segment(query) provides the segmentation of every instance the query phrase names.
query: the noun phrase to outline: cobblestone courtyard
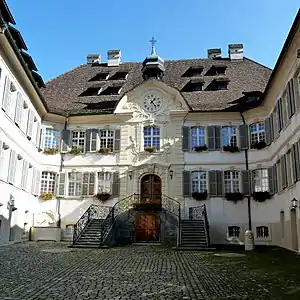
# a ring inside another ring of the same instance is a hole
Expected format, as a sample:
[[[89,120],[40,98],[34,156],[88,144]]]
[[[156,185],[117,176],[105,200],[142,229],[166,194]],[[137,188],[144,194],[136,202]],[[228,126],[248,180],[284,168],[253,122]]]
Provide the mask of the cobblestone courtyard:
[[[228,257],[220,257],[218,252],[174,251],[157,246],[135,246],[123,248],[103,249],[68,249],[66,244],[46,243],[27,243],[4,247],[0,247],[0,300],[12,299],[17,300],[45,299],[50,300],[108,299],[112,300],[131,299],[174,299],[253,299],[299,299],[297,284],[291,273],[291,280],[280,278],[278,271],[275,277],[273,270],[269,272],[252,266],[251,262],[259,256]]]

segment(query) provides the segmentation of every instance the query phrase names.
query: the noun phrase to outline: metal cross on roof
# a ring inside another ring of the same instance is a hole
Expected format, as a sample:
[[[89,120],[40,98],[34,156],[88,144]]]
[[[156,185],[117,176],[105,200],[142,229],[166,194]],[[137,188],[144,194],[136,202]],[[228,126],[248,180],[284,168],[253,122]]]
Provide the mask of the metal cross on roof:
[[[156,55],[155,46],[156,42],[157,44],[157,39],[156,41],[154,37],[152,37],[152,39],[148,42],[150,42],[152,46],[151,55]]]

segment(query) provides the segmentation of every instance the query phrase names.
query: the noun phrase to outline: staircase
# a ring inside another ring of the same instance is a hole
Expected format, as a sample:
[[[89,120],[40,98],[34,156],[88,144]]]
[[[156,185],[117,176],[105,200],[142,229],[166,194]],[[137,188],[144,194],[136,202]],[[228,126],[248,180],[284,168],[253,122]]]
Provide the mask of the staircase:
[[[188,248],[208,248],[209,244],[208,237],[206,233],[205,221],[203,220],[182,220],[181,225],[181,247]]]

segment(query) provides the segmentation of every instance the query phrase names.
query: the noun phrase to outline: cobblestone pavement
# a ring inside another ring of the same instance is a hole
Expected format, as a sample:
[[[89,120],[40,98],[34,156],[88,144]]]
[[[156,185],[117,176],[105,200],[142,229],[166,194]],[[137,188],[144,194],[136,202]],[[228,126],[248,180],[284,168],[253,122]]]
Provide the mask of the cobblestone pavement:
[[[236,263],[241,258],[235,257],[225,262],[221,259],[215,259],[214,253],[210,252],[184,251],[175,251],[157,246],[134,246],[121,248],[103,249],[77,249],[67,248],[67,244],[59,243],[29,243],[0,247],[0,299],[4,300],[63,299],[61,300],[102,299],[117,300],[128,299],[132,300],[139,299],[173,299],[249,299],[253,300],[264,299],[281,299],[271,295],[271,285],[261,285],[259,275]]]

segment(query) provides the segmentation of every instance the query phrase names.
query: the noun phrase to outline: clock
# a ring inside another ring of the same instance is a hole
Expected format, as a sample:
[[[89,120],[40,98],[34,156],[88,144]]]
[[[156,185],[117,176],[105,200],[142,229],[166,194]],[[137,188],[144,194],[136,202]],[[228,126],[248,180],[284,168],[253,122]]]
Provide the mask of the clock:
[[[152,92],[145,95],[143,101],[143,105],[145,110],[151,113],[158,111],[162,107],[163,103],[163,100],[161,96],[155,93]]]

